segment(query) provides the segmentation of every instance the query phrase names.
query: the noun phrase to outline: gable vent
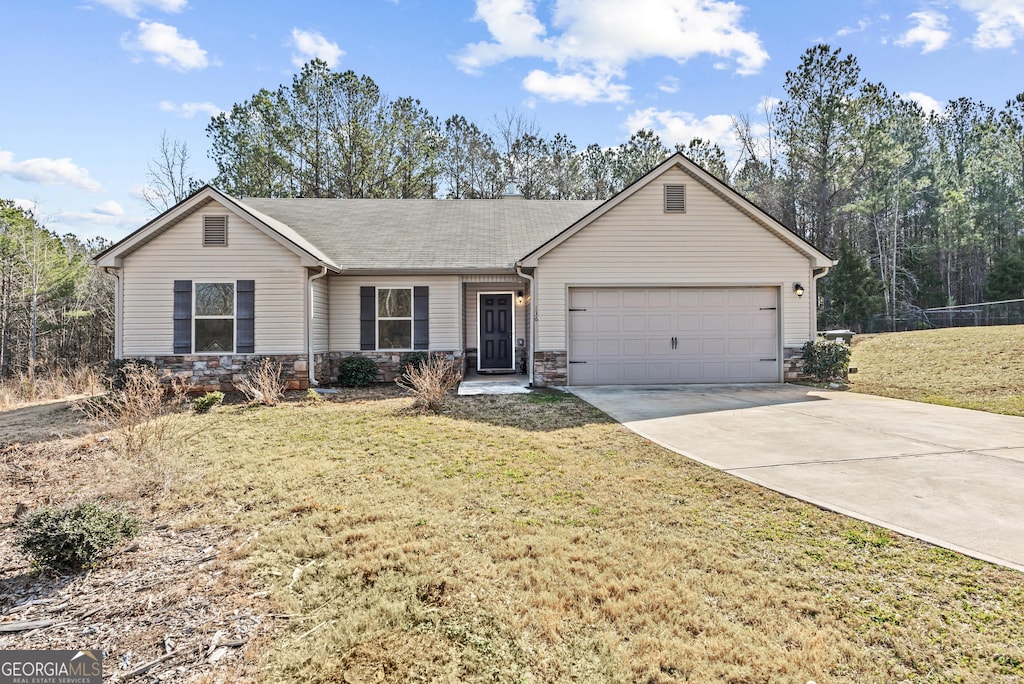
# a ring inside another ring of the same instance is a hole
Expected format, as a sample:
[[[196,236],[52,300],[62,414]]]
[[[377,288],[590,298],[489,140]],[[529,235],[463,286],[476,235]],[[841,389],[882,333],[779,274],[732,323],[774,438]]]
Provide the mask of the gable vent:
[[[203,216],[203,246],[227,246],[227,228],[228,218],[225,214],[221,216]]]
[[[686,211],[685,185],[664,185],[664,211],[667,213],[682,213]]]

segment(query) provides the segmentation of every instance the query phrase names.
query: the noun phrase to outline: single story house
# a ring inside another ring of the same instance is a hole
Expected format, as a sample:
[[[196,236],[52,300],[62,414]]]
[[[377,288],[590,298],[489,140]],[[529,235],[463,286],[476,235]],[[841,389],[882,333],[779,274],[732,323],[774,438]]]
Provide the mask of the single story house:
[[[233,198],[208,185],[94,258],[93,263],[116,279],[116,356],[145,358],[208,389],[230,384],[252,356],[280,359],[292,388],[335,381],[340,359],[356,354],[375,359],[389,378],[405,353],[422,350],[459,358],[467,371],[526,373],[534,386],[616,384],[781,382],[797,373],[800,346],[816,336],[816,282],[835,262],[683,155],[675,154],[608,201],[527,200],[514,196],[491,200],[306,199]]]

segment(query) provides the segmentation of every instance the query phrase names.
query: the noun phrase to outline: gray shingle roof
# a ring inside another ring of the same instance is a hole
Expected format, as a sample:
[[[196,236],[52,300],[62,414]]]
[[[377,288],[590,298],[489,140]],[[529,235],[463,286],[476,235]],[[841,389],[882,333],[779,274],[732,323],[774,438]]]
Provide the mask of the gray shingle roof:
[[[294,198],[286,199],[248,198],[238,201],[240,205],[284,224],[338,266],[345,269],[479,269],[510,268],[518,260],[553,237],[602,204],[598,201],[525,200],[521,199],[477,200],[319,199]]]

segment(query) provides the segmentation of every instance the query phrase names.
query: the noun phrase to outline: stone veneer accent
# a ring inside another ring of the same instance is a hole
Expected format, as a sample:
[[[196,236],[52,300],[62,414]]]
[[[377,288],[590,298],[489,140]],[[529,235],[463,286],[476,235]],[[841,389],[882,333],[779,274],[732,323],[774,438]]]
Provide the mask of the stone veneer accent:
[[[306,355],[267,355],[253,354],[251,355],[223,355],[219,356],[203,355],[154,356],[142,357],[154,363],[160,374],[182,378],[190,384],[190,391],[202,392],[215,391],[234,391],[234,383],[238,382],[244,377],[246,365],[251,359],[270,358],[281,364],[286,383],[286,388],[290,390],[304,389],[308,388],[308,368]]]
[[[798,347],[785,347],[783,351],[783,378],[784,382],[796,381],[808,379],[803,372],[803,362],[802,349]]]
[[[380,370],[377,380],[379,382],[393,382],[399,375],[402,358],[408,354],[416,352],[365,351],[357,352],[331,352],[327,355],[329,359],[329,372],[326,377],[319,375],[319,365],[317,378],[321,385],[336,384],[340,370],[340,363],[342,359],[353,356],[361,356],[373,359],[377,364]],[[443,351],[431,350],[430,354],[443,354],[452,359],[462,359],[462,353],[455,351]]]
[[[534,353],[534,375],[533,384],[538,387],[555,386],[567,386],[567,352],[563,350],[555,351],[539,351]]]

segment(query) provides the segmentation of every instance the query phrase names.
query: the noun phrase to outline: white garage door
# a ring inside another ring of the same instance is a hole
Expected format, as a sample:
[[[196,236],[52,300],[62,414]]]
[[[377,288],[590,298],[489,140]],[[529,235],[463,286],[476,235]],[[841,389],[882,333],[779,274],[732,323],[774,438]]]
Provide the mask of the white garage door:
[[[573,288],[569,292],[569,385],[613,384],[711,383],[776,382],[780,377],[778,338],[778,288]]]

